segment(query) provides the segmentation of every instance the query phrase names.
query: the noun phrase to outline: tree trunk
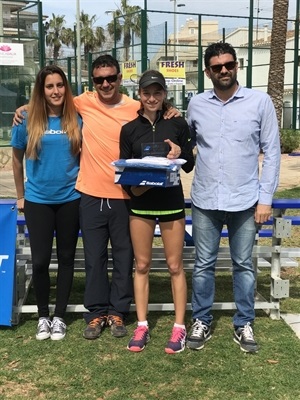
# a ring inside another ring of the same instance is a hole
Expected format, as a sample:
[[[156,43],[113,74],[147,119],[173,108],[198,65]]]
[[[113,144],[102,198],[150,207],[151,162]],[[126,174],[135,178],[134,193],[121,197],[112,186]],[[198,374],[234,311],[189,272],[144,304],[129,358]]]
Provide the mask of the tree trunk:
[[[129,59],[129,50],[131,42],[131,35],[130,28],[124,26],[124,32],[123,30],[124,36],[123,44],[124,48],[124,53],[125,61],[128,61]]]
[[[285,55],[287,31],[288,10],[289,0],[274,0],[273,7],[273,18],[270,53],[270,63],[268,81],[268,93],[272,98],[276,111],[279,127],[281,128],[282,113],[283,105],[284,80],[285,64]]]

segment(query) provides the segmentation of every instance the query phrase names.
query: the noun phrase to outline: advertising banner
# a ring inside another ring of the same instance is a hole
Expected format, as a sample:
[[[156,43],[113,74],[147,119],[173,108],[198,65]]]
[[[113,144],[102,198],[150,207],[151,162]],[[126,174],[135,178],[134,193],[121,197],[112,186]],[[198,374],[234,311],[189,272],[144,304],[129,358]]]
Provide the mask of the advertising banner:
[[[15,266],[16,241],[17,211],[15,201],[9,200],[0,200],[0,325],[7,326],[11,326],[13,306],[14,290]]]
[[[24,53],[23,44],[17,43],[0,43],[0,65],[15,66],[24,66]]]
[[[173,61],[169,60],[171,61],[164,61],[159,63],[159,71],[164,75],[167,85],[185,85],[186,81],[185,66],[185,62],[183,61]]]
[[[137,67],[137,62],[133,60],[131,61],[127,61],[122,63],[122,84],[125,86],[134,86],[138,84]]]

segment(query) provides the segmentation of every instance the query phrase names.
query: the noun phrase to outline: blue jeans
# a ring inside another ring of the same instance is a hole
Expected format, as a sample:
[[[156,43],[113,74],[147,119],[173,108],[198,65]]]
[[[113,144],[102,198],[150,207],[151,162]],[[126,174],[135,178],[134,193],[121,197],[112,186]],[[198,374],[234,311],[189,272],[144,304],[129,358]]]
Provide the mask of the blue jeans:
[[[252,323],[255,317],[254,307],[255,285],[255,273],[252,261],[252,253],[256,232],[256,225],[254,219],[254,206],[246,210],[237,212],[230,212],[215,210],[204,210],[192,205],[193,236],[196,254],[192,280],[193,286],[192,303],[193,319],[198,319],[209,326],[213,318],[211,314],[211,309],[213,304],[215,291],[215,268],[223,225],[226,224],[228,229],[230,251],[233,269],[233,286],[234,298],[237,310],[233,318],[233,323],[235,327],[244,326],[248,321]]]

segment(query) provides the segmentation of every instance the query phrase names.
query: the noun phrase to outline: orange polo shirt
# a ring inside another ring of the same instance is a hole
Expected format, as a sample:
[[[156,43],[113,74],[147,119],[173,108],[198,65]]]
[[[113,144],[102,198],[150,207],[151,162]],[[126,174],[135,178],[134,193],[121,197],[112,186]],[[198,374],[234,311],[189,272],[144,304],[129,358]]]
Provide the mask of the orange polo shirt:
[[[80,168],[76,185],[76,189],[83,193],[93,196],[102,198],[119,199],[129,199],[127,193],[122,189],[121,185],[114,183],[115,170],[111,163],[119,158],[119,142],[120,132],[123,125],[137,117],[137,112],[140,107],[140,102],[123,95],[120,103],[113,105],[104,105],[99,101],[97,93],[88,91],[74,98],[74,103],[78,112],[81,116],[83,120],[82,138],[82,146],[80,162]]]

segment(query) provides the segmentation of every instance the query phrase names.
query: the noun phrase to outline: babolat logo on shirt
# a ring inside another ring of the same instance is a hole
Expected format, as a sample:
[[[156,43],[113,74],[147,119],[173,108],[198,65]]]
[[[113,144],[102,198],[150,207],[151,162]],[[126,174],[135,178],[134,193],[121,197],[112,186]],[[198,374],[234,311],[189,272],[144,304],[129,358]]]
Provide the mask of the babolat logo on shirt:
[[[139,185],[157,186],[163,186],[164,183],[162,182],[153,182],[145,180],[143,180]]]
[[[53,135],[58,134],[65,134],[65,131],[61,130],[57,130],[51,129],[50,130],[46,130],[45,133],[45,134],[49,134]]]

